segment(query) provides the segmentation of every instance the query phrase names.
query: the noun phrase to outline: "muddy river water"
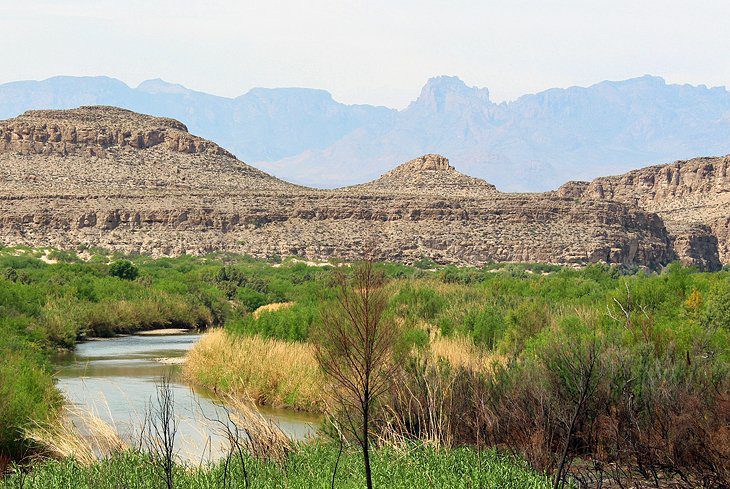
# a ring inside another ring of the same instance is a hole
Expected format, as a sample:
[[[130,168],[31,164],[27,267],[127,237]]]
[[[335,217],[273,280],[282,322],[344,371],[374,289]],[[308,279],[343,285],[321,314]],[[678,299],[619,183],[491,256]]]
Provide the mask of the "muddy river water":
[[[57,384],[70,403],[99,417],[113,426],[128,443],[136,444],[146,415],[155,402],[159,380],[170,375],[178,428],[176,447],[180,458],[190,461],[210,461],[220,456],[226,445],[220,426],[210,419],[226,419],[220,403],[210,392],[192,388],[182,380],[176,359],[181,359],[201,336],[194,334],[170,335],[135,335],[90,341],[78,344],[74,352],[59,356],[55,361]],[[302,439],[314,435],[319,418],[292,411],[263,408],[259,409],[264,416],[277,424],[294,439]]]

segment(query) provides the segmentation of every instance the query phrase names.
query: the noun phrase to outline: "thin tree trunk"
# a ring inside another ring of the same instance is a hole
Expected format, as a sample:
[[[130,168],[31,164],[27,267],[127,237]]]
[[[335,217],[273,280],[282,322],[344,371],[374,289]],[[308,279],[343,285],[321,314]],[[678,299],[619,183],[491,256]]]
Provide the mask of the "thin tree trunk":
[[[561,487],[563,480],[563,473],[567,457],[570,444],[573,434],[577,418],[582,406],[583,401],[581,396],[581,399],[572,417],[567,437],[562,454],[559,466],[555,478],[553,486],[554,489]]]
[[[371,470],[369,455],[369,409],[364,409],[363,424],[363,444],[362,446],[366,477],[367,489],[373,489],[372,481]]]
[[[563,485],[565,474],[565,467],[570,445],[575,429],[578,417],[589,394],[590,387],[595,361],[595,354],[592,352],[588,369],[584,374],[584,378],[581,387],[581,392],[578,404],[571,419],[569,429],[557,473],[553,485],[554,489],[557,489]]]

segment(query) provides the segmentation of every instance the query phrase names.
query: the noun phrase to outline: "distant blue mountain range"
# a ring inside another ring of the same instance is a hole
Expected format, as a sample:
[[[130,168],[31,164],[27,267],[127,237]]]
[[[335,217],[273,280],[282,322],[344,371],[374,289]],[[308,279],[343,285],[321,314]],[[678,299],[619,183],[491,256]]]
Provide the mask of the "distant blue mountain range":
[[[570,179],[585,179],[623,172],[640,166],[699,156],[730,154],[730,93],[723,87],[712,87],[668,84],[661,78],[648,76],[615,82],[607,81],[583,88],[552,89],[504,103],[492,103],[487,89],[469,87],[456,77],[443,76],[429,79],[416,100],[402,110],[366,105],[347,105],[337,102],[327,91],[301,88],[256,88],[237,98],[219,97],[160,80],[149,80],[134,88],[110,77],[56,77],[41,81],[21,81],[0,85],[0,119],[11,118],[31,108],[69,108],[91,104],[113,105],[148,114],[171,117],[184,122],[192,133],[214,140],[237,155],[242,160],[289,181],[316,186],[330,187],[362,182],[377,177],[399,163],[426,153],[443,153],[460,171],[485,179],[507,191],[534,191],[551,189]]]

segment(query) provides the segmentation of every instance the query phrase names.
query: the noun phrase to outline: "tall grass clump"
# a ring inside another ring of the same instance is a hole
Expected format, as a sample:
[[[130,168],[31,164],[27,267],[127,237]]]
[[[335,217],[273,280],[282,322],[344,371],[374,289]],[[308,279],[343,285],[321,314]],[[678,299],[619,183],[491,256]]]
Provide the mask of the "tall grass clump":
[[[261,404],[310,411],[322,411],[323,407],[322,377],[319,372],[312,347],[306,344],[253,336],[241,336],[218,329],[205,334],[189,353],[184,369],[185,376],[191,381],[216,392],[230,394],[240,397],[249,397]]]
[[[43,454],[56,458],[72,458],[80,464],[90,465],[101,459],[107,459],[129,449],[114,427],[105,422],[97,416],[74,407],[64,407],[57,417],[50,421],[42,422],[36,422],[24,432],[25,439],[33,441],[39,447]]]
[[[33,424],[49,421],[55,417],[55,411],[61,400],[54,386],[50,368],[41,347],[22,329],[23,321],[1,318],[0,323],[0,396],[0,457],[19,458],[29,452],[32,447],[23,437],[24,429]]]

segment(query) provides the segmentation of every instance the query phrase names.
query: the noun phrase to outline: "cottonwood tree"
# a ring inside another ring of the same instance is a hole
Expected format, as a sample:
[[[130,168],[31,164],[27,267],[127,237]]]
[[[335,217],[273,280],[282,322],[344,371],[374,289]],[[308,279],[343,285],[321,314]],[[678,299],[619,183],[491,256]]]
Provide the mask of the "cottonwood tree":
[[[351,276],[339,271],[335,277],[337,293],[334,306],[324,311],[321,323],[315,334],[316,357],[321,369],[331,384],[331,394],[344,419],[343,428],[356,439],[362,451],[368,489],[372,489],[372,481],[369,448],[370,425],[373,407],[378,398],[388,389],[395,370],[394,352],[399,333],[398,327],[386,314],[389,297],[384,288],[385,276],[375,265],[371,258],[353,267]]]

